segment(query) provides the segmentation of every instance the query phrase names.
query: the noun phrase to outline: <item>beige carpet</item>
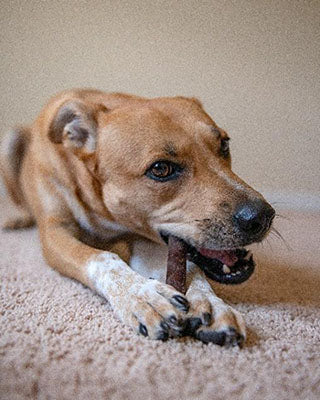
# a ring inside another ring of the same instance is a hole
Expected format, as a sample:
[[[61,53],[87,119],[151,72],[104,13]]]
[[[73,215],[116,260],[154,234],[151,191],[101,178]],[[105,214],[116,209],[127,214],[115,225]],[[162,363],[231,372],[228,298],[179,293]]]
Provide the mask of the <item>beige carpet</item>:
[[[293,250],[274,237],[256,248],[255,257],[259,264],[255,274],[247,283],[236,287],[215,286],[217,293],[244,313],[248,328],[248,341],[243,349],[226,349],[213,345],[206,345],[189,338],[159,342],[153,342],[134,334],[115,319],[107,302],[78,283],[62,277],[45,265],[39,247],[37,230],[0,234],[0,266],[1,274],[0,311],[0,398],[9,400],[22,399],[156,399],[225,399],[320,399],[320,233],[320,215],[286,213],[290,219],[279,219],[275,224]],[[1,221],[7,212],[0,204]]]

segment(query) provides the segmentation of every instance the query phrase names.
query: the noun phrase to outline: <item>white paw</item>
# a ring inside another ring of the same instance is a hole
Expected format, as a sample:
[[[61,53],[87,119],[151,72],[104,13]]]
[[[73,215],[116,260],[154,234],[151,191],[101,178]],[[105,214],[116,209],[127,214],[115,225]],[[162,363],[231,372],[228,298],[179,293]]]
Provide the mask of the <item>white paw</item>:
[[[113,306],[116,312],[125,324],[129,325],[132,329],[139,333],[152,339],[161,340],[166,340],[170,337],[174,337],[180,335],[183,329],[189,306],[188,300],[180,293],[170,286],[149,278],[141,283],[134,283],[125,297],[118,300]]]
[[[187,293],[187,297],[190,303],[189,317],[186,328],[185,334],[189,334],[205,343],[214,343],[218,345],[227,347],[234,346],[242,346],[246,336],[245,324],[242,315],[231,307],[215,296],[213,292],[197,290],[193,290]]]

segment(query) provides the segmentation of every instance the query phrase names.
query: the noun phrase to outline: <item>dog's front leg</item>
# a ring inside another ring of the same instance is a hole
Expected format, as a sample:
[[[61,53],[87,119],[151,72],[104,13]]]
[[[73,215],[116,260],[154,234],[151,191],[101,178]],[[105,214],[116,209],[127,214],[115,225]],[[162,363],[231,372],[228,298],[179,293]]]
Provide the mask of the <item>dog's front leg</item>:
[[[237,345],[241,346],[245,338],[245,326],[243,318],[240,313],[225,303],[215,294],[204,273],[195,265],[190,263],[188,274],[188,290],[186,295],[190,303],[190,316],[187,328],[189,334],[206,343],[212,342],[222,346],[233,346]]]
[[[74,225],[58,218],[51,217],[39,226],[42,245],[45,258],[50,265],[64,275],[76,279],[96,291],[101,295],[108,299],[115,312],[123,322],[139,333],[154,339],[165,340],[170,336],[176,336],[181,332],[189,304],[185,297],[168,285],[152,279],[147,279],[134,272],[116,253],[98,250],[86,245],[77,239],[79,233]]]

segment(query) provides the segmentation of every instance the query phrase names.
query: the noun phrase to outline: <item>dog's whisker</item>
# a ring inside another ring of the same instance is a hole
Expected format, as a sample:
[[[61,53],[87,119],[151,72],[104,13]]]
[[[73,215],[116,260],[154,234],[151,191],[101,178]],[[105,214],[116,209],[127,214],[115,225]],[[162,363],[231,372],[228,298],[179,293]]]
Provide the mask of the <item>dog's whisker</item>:
[[[278,230],[273,227],[272,227],[270,231],[271,235],[272,234],[276,237],[280,239],[281,239],[282,243],[285,245],[288,250],[293,251],[292,247],[291,247],[281,234]]]
[[[271,229],[271,233],[272,233],[279,238],[284,241],[284,239],[282,235],[280,233],[276,228],[272,227]]]
[[[288,215],[278,214],[278,212],[275,216],[275,218],[279,219],[283,220],[282,219],[291,223],[293,223],[292,217],[291,219]]]
[[[272,249],[272,245],[268,239],[269,239],[267,236],[266,240],[266,244],[267,243],[270,249],[271,251]]]
[[[269,202],[272,206],[280,204],[284,205],[288,205],[291,204],[287,201],[276,201],[270,202],[269,200]]]
[[[277,213],[275,214],[275,218],[279,218],[284,219],[288,221],[292,222],[292,219],[287,216]]]

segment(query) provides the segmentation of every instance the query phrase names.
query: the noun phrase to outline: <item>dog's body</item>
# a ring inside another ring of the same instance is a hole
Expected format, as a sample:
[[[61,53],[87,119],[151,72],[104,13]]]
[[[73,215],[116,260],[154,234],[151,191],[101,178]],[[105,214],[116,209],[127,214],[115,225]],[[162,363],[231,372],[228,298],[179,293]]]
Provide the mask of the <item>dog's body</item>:
[[[144,264],[144,277],[135,270],[139,262],[129,268],[133,239],[140,237],[162,244],[161,235],[174,235],[186,241],[206,255],[222,250],[228,257],[231,249],[262,240],[271,225],[273,210],[260,195],[231,172],[226,133],[215,125],[197,100],[182,97],[149,99],[120,94],[108,94],[94,90],[74,90],[61,93],[48,103],[32,126],[17,129],[4,139],[1,149],[1,171],[9,194],[19,210],[16,218],[6,223],[7,228],[30,227],[34,222],[38,225],[44,257],[50,265],[64,275],[76,279],[106,297],[122,321],[144,335],[156,339],[162,339],[179,334],[184,329],[203,341],[221,344],[240,344],[245,336],[245,328],[241,315],[217,298],[202,272],[194,264],[189,264],[188,289],[185,297],[166,284],[155,279],[148,279],[154,272]]]

